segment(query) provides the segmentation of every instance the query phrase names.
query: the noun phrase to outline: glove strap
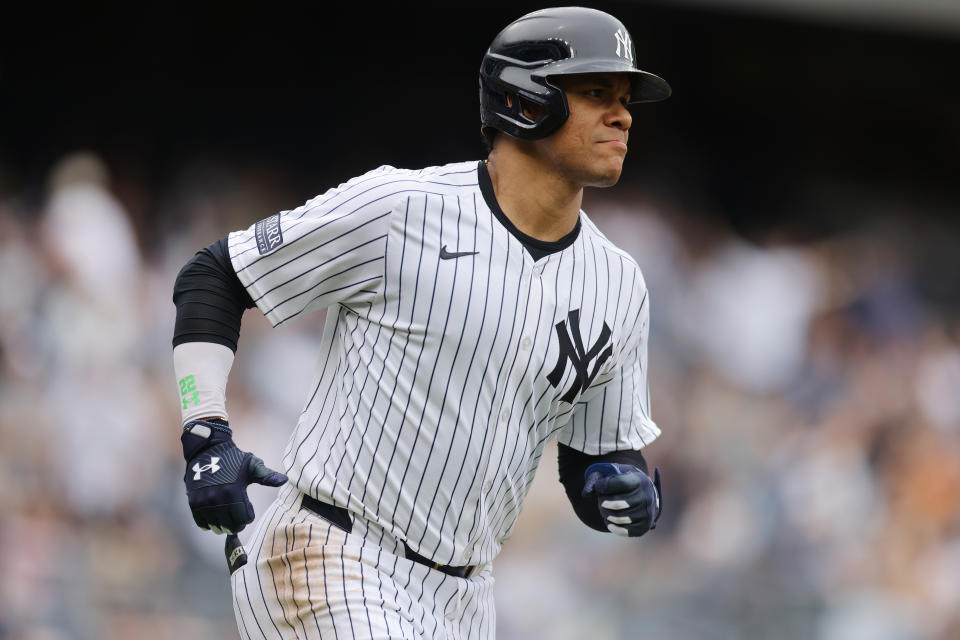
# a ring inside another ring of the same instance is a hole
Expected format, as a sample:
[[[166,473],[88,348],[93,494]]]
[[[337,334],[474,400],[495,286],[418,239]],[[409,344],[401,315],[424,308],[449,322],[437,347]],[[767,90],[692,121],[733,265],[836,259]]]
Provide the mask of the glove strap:
[[[220,431],[232,436],[232,431],[229,427],[227,421],[221,418],[212,418],[208,419],[199,419],[188,421],[183,427],[184,432],[190,432],[195,435],[206,438],[211,434],[205,434],[205,429],[194,429],[195,424],[208,428],[212,431]]]
[[[656,492],[657,502],[657,511],[650,529],[654,529],[662,513],[663,507],[663,497],[661,485],[661,476],[659,467],[655,468],[653,481]]]
[[[219,421],[215,422],[211,420],[192,420],[185,424],[181,437],[185,460],[189,462],[196,454],[209,447],[223,442],[232,441],[232,432],[226,424]]]

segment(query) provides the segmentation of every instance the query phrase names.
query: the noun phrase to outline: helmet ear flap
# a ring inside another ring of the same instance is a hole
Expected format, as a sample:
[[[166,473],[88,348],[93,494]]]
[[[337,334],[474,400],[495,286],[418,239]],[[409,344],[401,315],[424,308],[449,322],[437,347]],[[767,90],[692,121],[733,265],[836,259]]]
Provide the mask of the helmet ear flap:
[[[509,93],[505,94],[506,105],[512,115],[518,119],[523,120],[532,125],[536,125],[543,121],[548,115],[546,104],[531,99],[519,92],[514,94]]]
[[[494,128],[516,138],[528,140],[541,139],[551,134],[565,122],[569,114],[568,104],[564,92],[548,81],[544,85],[538,84],[536,92],[504,82],[501,78],[494,78],[481,74],[480,85],[481,119],[482,125]]]

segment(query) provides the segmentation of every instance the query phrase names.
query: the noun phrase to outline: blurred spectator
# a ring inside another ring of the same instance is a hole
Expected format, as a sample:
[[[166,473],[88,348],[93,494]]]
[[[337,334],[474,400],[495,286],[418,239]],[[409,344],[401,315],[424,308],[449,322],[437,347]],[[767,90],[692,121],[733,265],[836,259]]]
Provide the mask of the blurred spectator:
[[[138,298],[143,276],[137,242],[126,211],[109,191],[107,167],[94,154],[78,153],[63,158],[52,170],[49,198],[41,222],[42,240],[52,277],[45,295],[43,327],[47,351],[47,408],[51,421],[51,441],[59,489],[78,515],[108,515],[142,500],[159,479],[159,459],[146,454],[156,448],[162,432],[153,417],[158,414],[147,391],[137,350],[143,339],[143,302]]]
[[[695,267],[690,288],[686,288],[686,310],[677,320],[683,323],[686,338],[701,347],[704,358],[723,375],[747,391],[781,391],[794,382],[805,360],[805,345],[811,319],[822,304],[826,287],[821,274],[811,256],[793,247],[760,248],[730,237],[710,255],[701,259]]]

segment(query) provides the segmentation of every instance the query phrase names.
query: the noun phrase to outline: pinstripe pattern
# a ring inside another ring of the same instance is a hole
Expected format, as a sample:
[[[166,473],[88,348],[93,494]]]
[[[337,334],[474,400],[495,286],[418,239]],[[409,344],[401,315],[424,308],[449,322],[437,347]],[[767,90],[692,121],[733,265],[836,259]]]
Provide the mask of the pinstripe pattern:
[[[238,625],[247,638],[281,637],[283,628],[311,638],[325,629],[335,637],[493,637],[494,615],[488,583],[471,579],[450,585],[402,557],[402,540],[419,553],[445,565],[488,565],[512,531],[543,450],[550,438],[590,454],[643,447],[660,434],[650,415],[647,378],[648,294],[637,263],[607,240],[582,212],[580,234],[570,246],[536,261],[494,214],[478,186],[477,162],[412,171],[381,167],[278,216],[284,243],[261,256],[253,226],[229,236],[233,268],[274,327],[312,310],[329,307],[311,393],[284,455],[285,470],[297,490],[350,509],[355,521],[354,536],[376,550],[376,557],[354,554],[328,525],[321,539],[316,521],[309,527],[287,502],[271,511],[273,521],[262,518],[253,545],[257,552],[256,570],[234,576]],[[563,331],[576,352],[563,352],[558,334]],[[441,260],[440,248],[463,256]],[[595,355],[608,346],[611,353],[605,361]],[[576,353],[586,360],[577,372]],[[558,383],[547,379],[556,368]]]
[[[417,638],[430,639],[491,637],[494,623],[491,570],[489,566],[468,580],[454,578],[386,551],[376,540],[384,533],[371,531],[364,536],[343,532],[309,511],[300,509],[298,492],[289,487],[264,515],[248,546],[251,561],[232,576],[235,610],[241,635],[247,639],[260,638]]]

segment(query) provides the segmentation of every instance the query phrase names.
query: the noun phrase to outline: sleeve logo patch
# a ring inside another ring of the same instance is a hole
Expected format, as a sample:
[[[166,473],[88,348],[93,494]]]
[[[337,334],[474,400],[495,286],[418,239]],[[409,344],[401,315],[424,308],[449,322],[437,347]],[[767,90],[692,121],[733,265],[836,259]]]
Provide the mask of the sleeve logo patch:
[[[263,255],[268,253],[279,247],[283,242],[280,224],[280,215],[279,213],[257,222],[255,226],[255,233],[259,254]]]

